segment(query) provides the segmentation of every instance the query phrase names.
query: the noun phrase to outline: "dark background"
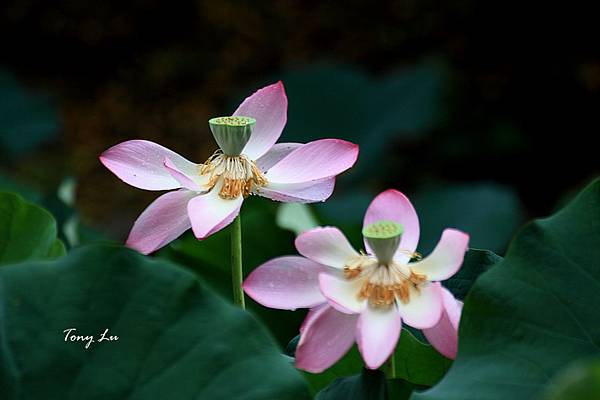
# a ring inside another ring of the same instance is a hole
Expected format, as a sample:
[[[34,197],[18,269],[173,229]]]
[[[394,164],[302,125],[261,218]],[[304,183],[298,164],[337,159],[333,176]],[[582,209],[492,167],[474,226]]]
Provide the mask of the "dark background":
[[[353,171],[341,177],[330,208],[317,207],[324,221],[359,220],[373,194],[392,186],[413,197],[423,219],[439,221],[440,227],[465,223],[479,245],[502,251],[515,229],[528,218],[547,215],[599,172],[598,153],[600,70],[599,24],[594,10],[568,2],[559,6],[501,2],[464,1],[448,2],[418,1],[375,2],[292,1],[258,2],[226,1],[26,1],[4,0],[0,20],[0,170],[4,187],[33,191],[50,200],[66,176],[75,183],[74,207],[86,225],[122,241],[136,216],[157,194],[127,187],[101,166],[96,157],[105,149],[125,139],[143,138],[161,143],[200,163],[216,149],[206,123],[210,117],[232,113],[239,101],[263,85],[283,79],[290,99],[289,123],[282,140],[309,140],[325,137],[345,138],[361,144],[360,162]],[[430,237],[440,237],[437,222],[431,222]]]

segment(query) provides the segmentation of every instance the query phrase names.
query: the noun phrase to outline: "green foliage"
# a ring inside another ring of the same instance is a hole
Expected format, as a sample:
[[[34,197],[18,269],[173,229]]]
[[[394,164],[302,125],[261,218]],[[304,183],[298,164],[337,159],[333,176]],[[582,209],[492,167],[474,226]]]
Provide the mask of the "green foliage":
[[[365,399],[372,400],[388,400],[387,380],[384,373],[378,370],[373,370],[363,369],[361,373],[356,375],[337,379],[329,386],[321,391],[316,395],[315,400],[335,400],[339,399],[350,400],[361,400]]]
[[[438,382],[453,362],[440,354],[431,346],[416,339],[410,331],[403,329],[394,355],[395,359],[395,373],[397,378],[412,385],[420,385],[431,386]],[[304,373],[314,392],[317,392],[333,385],[342,378],[359,373],[363,367],[363,362],[357,347],[353,346],[351,350],[339,361],[330,368],[319,374]]]
[[[279,352],[267,333],[249,314],[228,304],[202,285],[193,275],[163,260],[153,260],[128,249],[114,246],[89,246],[72,251],[69,255],[52,262],[30,261],[0,269],[1,306],[0,311],[0,384],[3,400],[56,398],[79,399],[190,399],[195,398],[218,399],[308,399],[307,389],[300,375]],[[94,335],[96,340],[87,350],[83,342],[65,340],[64,329],[75,328],[78,335]],[[107,327],[110,335],[118,335],[118,341],[98,342],[99,336]]]
[[[425,255],[430,253],[438,242],[444,228],[451,227],[466,231],[470,236],[470,247],[489,249],[496,252],[503,252],[521,221],[522,213],[517,194],[510,188],[496,184],[481,182],[483,183],[435,185],[416,193],[412,200],[420,219],[421,233],[419,249]]]
[[[540,400],[579,400],[600,399],[600,358],[590,360],[580,360],[568,366],[557,374],[557,377],[553,378],[552,382],[540,397]]]
[[[467,252],[460,270],[453,276],[449,279],[443,282],[443,286],[450,290],[457,299],[462,300],[465,298],[478,277],[494,265],[500,262],[503,258],[488,250],[475,249],[471,248]]]
[[[298,235],[303,232],[319,226],[319,224],[309,205],[301,203],[281,203],[277,209],[276,222],[280,228],[289,230],[296,235]]]
[[[56,137],[59,129],[58,114],[55,106],[49,99],[30,92],[18,82],[14,78],[8,71],[0,70],[0,118],[0,154],[4,154],[10,157],[16,157],[42,144],[52,140]]]
[[[415,400],[461,400],[530,399],[537,395],[553,375],[565,365],[579,358],[599,355],[600,327],[598,323],[600,269],[597,264],[600,257],[600,179],[589,186],[566,207],[551,217],[530,223],[514,239],[504,260],[485,273],[477,280],[465,302],[459,333],[460,339],[458,356],[452,367],[440,384],[423,394],[414,396]]]
[[[359,373],[363,367],[363,361],[356,345],[351,348],[349,352],[330,368],[318,374],[314,374],[306,372],[304,374],[312,389],[315,393],[322,390],[337,379],[342,378]]]
[[[47,211],[26,201],[18,195],[10,193],[0,193],[0,265],[35,259],[52,259],[65,255],[65,247],[57,237],[56,221]]]
[[[70,247],[82,244],[88,244],[93,242],[108,241],[108,238],[95,229],[83,223],[80,219],[77,211],[75,208],[75,194],[77,187],[77,181],[72,178],[65,178],[55,190],[45,193],[40,193],[33,188],[23,183],[17,181],[4,174],[0,173],[0,191],[16,193],[28,201],[40,206],[50,212],[56,221],[58,233],[58,237],[62,240]]]
[[[430,345],[421,342],[412,335],[410,331],[404,329],[401,334],[394,356],[395,362],[395,376],[413,384],[431,386],[436,384],[444,375],[452,363],[452,360],[448,359],[442,355]]]
[[[417,385],[413,384],[402,379],[388,379],[388,385],[389,399],[394,400],[408,400],[413,392],[413,391],[418,389],[422,389],[424,387]]]

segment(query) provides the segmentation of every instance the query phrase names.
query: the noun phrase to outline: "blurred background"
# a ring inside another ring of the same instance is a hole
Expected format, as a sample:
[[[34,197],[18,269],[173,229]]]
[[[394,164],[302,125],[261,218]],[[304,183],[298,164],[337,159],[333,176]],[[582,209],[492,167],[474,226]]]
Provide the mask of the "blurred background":
[[[521,2],[433,1],[303,1],[249,2],[225,0],[168,1],[155,0],[84,2],[80,1],[4,0],[0,8],[0,190],[14,190],[51,210],[57,216],[63,237],[71,246],[99,238],[122,242],[136,217],[157,195],[124,185],[98,162],[100,152],[126,139],[143,138],[163,144],[197,162],[203,162],[216,148],[207,125],[208,118],[232,113],[242,99],[264,85],[282,79],[289,98],[288,123],[281,141],[306,141],[328,137],[343,138],[361,144],[358,166],[340,177],[331,201],[305,209],[286,209],[284,216],[276,204],[256,198],[244,205],[245,261],[248,269],[273,256],[293,253],[292,240],[298,213],[316,223],[341,225],[359,246],[359,227],[365,208],[374,195],[393,186],[413,199],[423,224],[420,249],[426,253],[436,244],[443,227],[453,226],[470,232],[473,247],[488,248],[502,254],[516,229],[529,218],[548,215],[600,171],[598,144],[600,93],[600,29],[593,11],[574,5],[526,5]],[[225,236],[219,235],[200,248],[189,235],[162,251],[194,268],[199,262],[215,264],[215,269],[203,269],[205,277],[228,290],[227,265],[221,277],[218,265],[227,264]],[[272,232],[257,239],[256,230]]]

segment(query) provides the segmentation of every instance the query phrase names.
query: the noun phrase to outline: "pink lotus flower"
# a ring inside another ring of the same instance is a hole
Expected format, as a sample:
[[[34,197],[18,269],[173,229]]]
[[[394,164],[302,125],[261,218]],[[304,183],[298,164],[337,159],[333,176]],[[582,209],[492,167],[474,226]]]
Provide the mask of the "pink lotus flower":
[[[286,123],[287,115],[287,99],[282,82],[278,82],[259,90],[244,100],[231,117],[214,118],[209,123],[220,149],[203,164],[197,164],[158,144],[143,140],[131,140],[118,144],[104,152],[100,157],[101,162],[124,182],[136,187],[148,190],[177,190],[161,195],[137,218],[126,244],[146,255],[166,245],[191,227],[197,239],[203,239],[230,224],[238,214],[245,197],[254,194],[283,202],[314,202],[327,200],[333,190],[336,176],[352,166],[358,157],[358,146],[346,141],[334,139],[317,140],[306,144],[292,143],[276,143]]]
[[[296,353],[296,366],[310,372],[321,372],[339,360],[356,342],[367,367],[373,369],[380,367],[393,353],[400,335],[402,322],[422,330],[432,345],[447,357],[454,358],[456,354],[461,303],[439,283],[455,274],[461,266],[468,243],[468,235],[453,229],[446,229],[434,251],[423,260],[415,251],[419,237],[419,223],[415,210],[407,198],[397,190],[388,190],[375,197],[365,214],[363,234],[368,254],[356,252],[341,231],[333,227],[316,228],[298,236],[295,243],[297,251],[305,257],[289,256],[271,260],[254,270],[243,284],[245,292],[256,301],[268,307],[282,309],[311,308],[300,330],[301,334]]]

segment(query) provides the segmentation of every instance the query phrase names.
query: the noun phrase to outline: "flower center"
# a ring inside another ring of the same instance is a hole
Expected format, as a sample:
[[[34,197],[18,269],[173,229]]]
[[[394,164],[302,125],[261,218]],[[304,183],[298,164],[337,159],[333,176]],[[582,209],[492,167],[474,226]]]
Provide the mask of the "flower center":
[[[344,268],[344,275],[346,279],[351,280],[361,279],[362,284],[356,298],[363,300],[367,300],[372,307],[390,307],[397,299],[406,305],[410,300],[411,288],[419,292],[421,284],[427,282],[426,276],[412,271],[408,265],[404,265],[393,262],[385,264],[380,263],[376,258],[366,255],[361,255],[351,260]]]
[[[420,285],[427,281],[425,276],[412,271],[409,265],[400,264],[394,261],[394,256],[398,250],[403,232],[403,225],[392,221],[382,220],[366,225],[362,232],[366,241],[373,252],[375,256],[361,255],[349,261],[344,270],[344,276],[350,280],[360,279],[362,283],[357,296],[359,300],[367,300],[372,307],[390,307],[396,300],[405,304],[409,302],[411,292],[420,290]],[[412,258],[417,255],[410,253]]]
[[[224,181],[219,192],[219,196],[224,199],[234,199],[241,195],[247,197],[252,191],[254,187],[260,187],[267,184],[267,179],[253,161],[249,160],[245,155],[232,156],[225,154],[220,150],[217,150],[205,163],[200,165],[199,175],[209,175],[209,180],[207,185],[210,192],[215,186],[221,177]]]

